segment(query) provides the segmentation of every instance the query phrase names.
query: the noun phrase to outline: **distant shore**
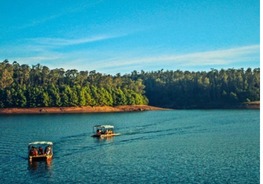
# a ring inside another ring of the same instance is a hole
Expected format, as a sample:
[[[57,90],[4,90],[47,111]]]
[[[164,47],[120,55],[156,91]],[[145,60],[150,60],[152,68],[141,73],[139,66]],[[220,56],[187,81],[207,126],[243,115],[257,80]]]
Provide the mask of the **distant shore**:
[[[48,113],[57,114],[61,114],[66,113],[64,114],[71,113],[94,113],[113,112],[131,112],[144,111],[161,110],[165,110],[164,108],[154,107],[155,106],[141,105],[124,105],[122,106],[118,106],[114,107],[108,106],[97,106],[91,107],[93,106],[77,107],[46,107],[26,108],[0,108],[0,114],[50,114]]]
[[[70,107],[46,107],[26,108],[0,108],[0,114],[50,114],[48,113],[55,114],[61,114],[66,113],[64,114],[71,113],[97,113],[118,112],[134,112],[147,111],[164,110],[168,110],[165,108],[158,107],[146,105],[123,105],[121,106],[117,106],[113,107],[109,106],[98,106]],[[236,108],[221,108],[224,109],[260,109],[260,103],[258,100],[257,102],[253,102],[245,103],[243,105],[235,107]],[[209,108],[207,109],[211,109],[213,108]]]
[[[244,103],[244,108],[249,109],[260,109],[260,101],[253,101],[255,102],[250,102]]]

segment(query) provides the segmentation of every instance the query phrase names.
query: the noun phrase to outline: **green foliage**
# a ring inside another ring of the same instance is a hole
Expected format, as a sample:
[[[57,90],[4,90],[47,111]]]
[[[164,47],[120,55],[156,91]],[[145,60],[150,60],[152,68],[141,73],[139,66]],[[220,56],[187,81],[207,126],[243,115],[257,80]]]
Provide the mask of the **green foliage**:
[[[100,74],[95,71],[84,71],[70,70],[64,71],[64,68],[50,70],[48,67],[38,64],[31,67],[27,65],[21,65],[15,61],[11,65],[7,59],[0,64],[0,108],[11,107],[47,107],[96,106],[101,106],[106,105],[110,106],[127,105],[128,101],[132,101],[132,104],[148,104],[147,98],[144,95],[144,86],[142,80],[131,80],[130,78],[118,75],[114,76]],[[122,92],[129,90],[130,94]]]
[[[163,107],[176,108],[210,108],[233,107],[240,105],[244,102],[253,101],[260,101],[260,69],[258,68],[253,70],[249,68],[246,70],[242,69],[234,69],[220,70],[220,71],[213,69],[207,72],[192,72],[186,71],[184,72],[179,70],[175,71],[164,71],[162,70],[154,72],[146,72],[142,71],[141,73],[134,71],[131,75],[127,75],[133,79],[141,79],[145,86],[146,95],[151,105]]]
[[[31,67],[25,64],[21,65],[15,61],[11,65],[8,60],[4,60],[0,65],[0,108],[11,107],[44,107],[48,106],[52,107],[73,106],[99,106],[106,105],[110,106],[125,105],[137,105],[148,104],[156,106],[174,108],[210,108],[233,107],[245,102],[260,101],[260,68],[253,69],[249,68],[245,70],[243,68],[237,69],[217,70],[213,69],[207,72],[171,71],[138,72],[134,71],[130,74],[122,75],[118,74],[114,76],[108,75],[104,75],[95,71],[83,71],[58,69],[49,69],[48,67],[38,64]]]

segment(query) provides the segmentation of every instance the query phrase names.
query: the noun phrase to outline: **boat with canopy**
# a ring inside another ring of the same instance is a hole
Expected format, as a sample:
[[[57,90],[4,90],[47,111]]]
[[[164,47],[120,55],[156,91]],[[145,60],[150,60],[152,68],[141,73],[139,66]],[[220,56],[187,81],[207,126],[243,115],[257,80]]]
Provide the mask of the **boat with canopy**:
[[[120,135],[119,133],[115,133],[114,130],[114,126],[112,125],[95,125],[93,129],[94,131],[94,135],[91,136],[94,137],[102,138],[106,137],[110,137],[118,135]]]
[[[36,141],[28,144],[28,158],[30,162],[35,161],[41,160],[45,160],[48,161],[52,159],[53,155],[53,143],[48,141]]]

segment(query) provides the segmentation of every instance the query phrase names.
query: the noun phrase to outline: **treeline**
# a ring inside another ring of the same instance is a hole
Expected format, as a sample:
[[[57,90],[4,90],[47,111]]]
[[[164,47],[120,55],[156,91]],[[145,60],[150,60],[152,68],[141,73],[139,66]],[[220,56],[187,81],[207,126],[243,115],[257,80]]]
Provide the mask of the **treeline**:
[[[147,72],[141,71],[140,73],[136,71],[132,72],[129,76],[134,80],[142,79],[145,86],[146,95],[151,105],[162,107],[177,108],[223,108],[240,107],[244,102],[259,101],[260,99],[260,68],[253,69],[249,68],[245,70],[242,68],[240,69],[229,69],[225,70],[223,69],[219,70],[213,69],[208,72],[193,72],[176,70],[178,71],[163,71],[163,70],[152,72]]]
[[[144,86],[141,79],[131,81],[131,78],[125,77],[118,75],[114,76],[104,75],[95,71],[85,71],[69,70],[65,71],[63,68],[50,70],[48,67],[38,64],[31,67],[25,64],[21,65],[14,61],[11,65],[8,60],[6,60],[0,63],[0,108],[13,107],[56,107],[79,106],[101,106],[106,105],[110,106],[125,105],[134,105],[147,104],[148,100],[144,95]]]
[[[236,107],[245,102],[260,101],[260,68],[237,69],[217,70],[213,69],[207,72],[171,71],[166,71],[140,72],[134,71],[130,74],[122,75],[118,74],[114,76],[102,74],[95,71],[84,71],[57,69],[50,69],[39,64],[31,66],[14,62],[11,64],[7,59],[0,63],[0,107],[44,107],[89,106],[99,106],[106,105],[110,106],[125,105],[138,105],[147,104],[160,107],[179,108],[221,108]]]

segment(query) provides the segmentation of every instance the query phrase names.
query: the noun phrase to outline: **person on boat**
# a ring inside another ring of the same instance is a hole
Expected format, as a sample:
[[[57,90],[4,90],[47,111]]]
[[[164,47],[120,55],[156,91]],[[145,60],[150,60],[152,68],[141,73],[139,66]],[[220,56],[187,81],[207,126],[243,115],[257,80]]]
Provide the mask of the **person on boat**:
[[[48,155],[51,154],[51,147],[49,146],[48,145],[45,149],[45,153]]]
[[[30,154],[29,152],[30,156],[32,156],[34,155],[34,151],[33,146],[30,150]]]
[[[30,150],[30,154],[31,156],[35,156],[39,154],[38,153],[37,149],[33,146]]]
[[[39,147],[38,152],[39,155],[42,155],[43,153],[43,148],[41,147]]]
[[[101,130],[97,130],[97,135],[100,136],[101,134]]]

